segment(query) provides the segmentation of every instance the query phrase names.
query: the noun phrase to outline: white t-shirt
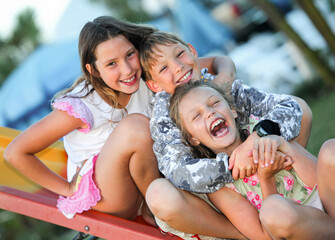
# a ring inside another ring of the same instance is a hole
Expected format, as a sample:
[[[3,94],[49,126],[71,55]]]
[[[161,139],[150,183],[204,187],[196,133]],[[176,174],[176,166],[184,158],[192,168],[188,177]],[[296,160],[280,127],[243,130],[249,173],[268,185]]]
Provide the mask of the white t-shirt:
[[[150,99],[153,94],[147,87],[143,80],[141,79],[138,91],[132,94],[130,101],[126,107],[127,113],[123,110],[114,108],[109,105],[100,97],[96,91],[93,92],[84,97],[71,97],[74,96],[83,96],[87,90],[80,91],[83,89],[83,85],[79,85],[70,93],[66,96],[58,99],[54,102],[53,107],[57,109],[65,111],[70,115],[79,118],[89,126],[87,129],[83,129],[75,130],[64,136],[64,146],[68,155],[67,172],[68,181],[70,181],[76,172],[78,167],[82,167],[83,162],[87,160],[80,173],[82,175],[92,168],[92,161],[95,155],[99,154],[106,141],[120,120],[128,114],[135,113],[140,113],[150,118],[151,114]]]

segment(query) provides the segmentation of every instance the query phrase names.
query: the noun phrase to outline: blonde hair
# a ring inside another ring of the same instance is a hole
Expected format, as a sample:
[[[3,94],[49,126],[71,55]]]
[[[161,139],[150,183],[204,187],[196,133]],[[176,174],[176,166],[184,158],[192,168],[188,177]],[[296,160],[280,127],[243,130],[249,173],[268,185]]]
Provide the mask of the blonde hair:
[[[212,158],[216,156],[214,152],[209,149],[209,148],[202,144],[195,146],[191,145],[189,141],[192,137],[184,125],[181,119],[180,114],[179,107],[182,100],[184,96],[192,90],[198,87],[204,87],[204,86],[212,88],[218,92],[228,103],[231,109],[236,109],[233,99],[229,93],[229,88],[230,90],[229,84],[221,88],[214,84],[210,82],[206,82],[199,80],[198,81],[190,82],[177,86],[174,93],[171,98],[170,101],[169,113],[171,118],[176,124],[181,131],[183,139],[187,144],[191,146],[192,149],[195,156],[199,158]],[[236,121],[238,130],[239,129],[242,140],[245,140],[246,137],[244,132],[242,132],[241,127],[238,120]],[[242,113],[237,110],[238,118],[242,118]]]
[[[144,37],[140,45],[139,50],[139,57],[142,68],[142,77],[143,81],[152,80],[152,77],[150,73],[153,64],[157,63],[156,56],[157,58],[158,45],[164,45],[166,46],[180,43],[185,46],[188,47],[187,43],[186,43],[181,39],[175,35],[171,33],[160,31],[156,31]]]

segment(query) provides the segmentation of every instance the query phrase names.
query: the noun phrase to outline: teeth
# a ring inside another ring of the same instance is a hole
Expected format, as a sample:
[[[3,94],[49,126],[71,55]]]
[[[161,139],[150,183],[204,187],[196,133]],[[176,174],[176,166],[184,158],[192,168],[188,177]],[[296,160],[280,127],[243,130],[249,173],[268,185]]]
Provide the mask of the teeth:
[[[182,82],[186,80],[191,74],[191,71],[188,72],[188,73],[184,75],[185,76],[178,81],[178,82]]]
[[[127,82],[125,83],[132,82],[135,78],[135,74],[134,76],[127,80],[123,80],[122,82]]]
[[[222,119],[220,119],[216,121],[212,124],[211,129],[212,132],[213,130],[216,126],[217,126],[222,123],[224,123],[224,120]]]

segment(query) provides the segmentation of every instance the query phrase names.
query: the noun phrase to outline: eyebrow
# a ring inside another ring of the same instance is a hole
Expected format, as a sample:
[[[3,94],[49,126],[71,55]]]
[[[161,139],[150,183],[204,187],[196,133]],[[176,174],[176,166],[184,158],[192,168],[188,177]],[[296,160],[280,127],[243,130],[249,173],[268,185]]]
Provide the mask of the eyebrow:
[[[106,64],[114,61],[118,58],[116,56],[115,58],[111,58],[107,59],[106,60],[102,62],[102,64]],[[129,52],[133,51],[134,49],[136,52],[136,48],[134,47],[129,48],[126,52],[126,55],[130,53]]]
[[[213,99],[217,98],[219,97],[215,95],[211,95],[211,96],[207,98],[207,102]]]

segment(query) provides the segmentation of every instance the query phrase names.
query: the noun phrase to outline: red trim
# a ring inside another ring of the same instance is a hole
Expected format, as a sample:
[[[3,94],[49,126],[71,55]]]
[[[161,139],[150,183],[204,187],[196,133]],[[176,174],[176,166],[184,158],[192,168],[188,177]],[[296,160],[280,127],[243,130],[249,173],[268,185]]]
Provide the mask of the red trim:
[[[200,239],[199,235],[196,234],[191,237],[193,238],[197,238],[195,239],[201,240],[201,237]]]

